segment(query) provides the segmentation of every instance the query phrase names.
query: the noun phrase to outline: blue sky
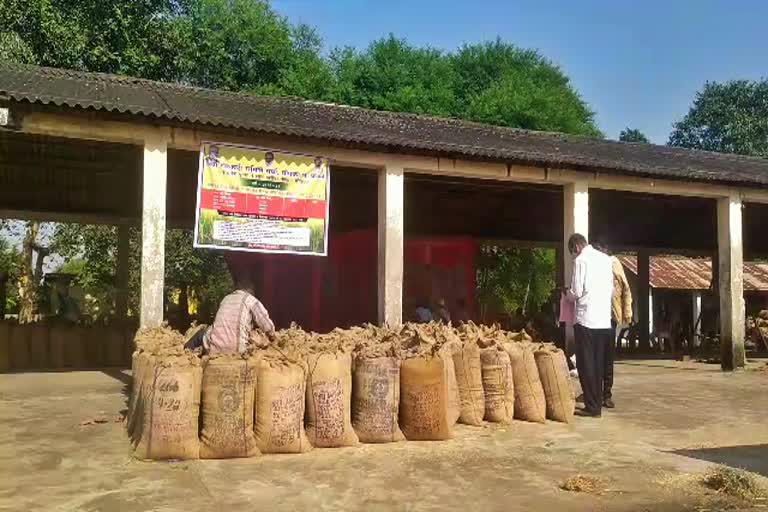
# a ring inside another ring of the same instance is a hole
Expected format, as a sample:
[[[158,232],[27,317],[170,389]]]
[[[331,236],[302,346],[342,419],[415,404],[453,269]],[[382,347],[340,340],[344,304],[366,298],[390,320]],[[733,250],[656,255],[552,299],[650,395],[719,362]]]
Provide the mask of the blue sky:
[[[615,139],[625,126],[637,127],[657,143],[666,143],[673,122],[686,114],[696,92],[708,80],[721,81],[740,78],[757,79],[768,76],[768,0],[647,0],[630,2],[625,0],[524,0],[388,0],[366,1],[344,0],[272,0],[274,8],[293,22],[305,22],[318,28],[328,47],[345,46],[365,47],[371,40],[393,33],[416,44],[451,50],[462,44],[493,39],[497,37],[526,48],[536,48],[561,67],[596,113],[599,126],[608,137]]]

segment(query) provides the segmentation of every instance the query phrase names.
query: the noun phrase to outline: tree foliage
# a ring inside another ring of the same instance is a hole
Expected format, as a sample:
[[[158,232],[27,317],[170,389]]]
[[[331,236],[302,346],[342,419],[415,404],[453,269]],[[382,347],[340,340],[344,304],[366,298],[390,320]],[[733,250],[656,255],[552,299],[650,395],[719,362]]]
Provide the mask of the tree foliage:
[[[721,83],[715,82],[707,82],[702,91],[698,92],[689,111],[683,119],[675,124],[669,140],[669,145],[727,153],[733,153],[768,158],[768,78],[758,81],[738,80]]]
[[[553,250],[544,249],[512,248],[484,245],[481,249],[477,273],[478,298],[481,308],[481,318],[485,318],[488,313],[495,311],[511,317],[519,310],[524,315],[529,315],[538,311],[542,304],[549,300],[555,285],[555,254]]]
[[[626,129],[622,130],[619,136],[619,141],[623,142],[638,143],[650,143],[649,139],[638,129],[634,129],[627,127]]]
[[[94,299],[92,317],[112,317],[115,313],[115,291],[118,285],[116,271],[118,263],[118,233],[115,227],[101,225],[59,224],[52,240],[52,249],[69,261],[76,261],[80,263],[59,269],[77,274],[75,283]],[[231,280],[222,256],[216,252],[193,249],[191,230],[171,229],[166,232],[165,290],[167,295],[174,290],[182,290],[195,296],[201,312],[210,313],[224,294],[231,290]],[[140,299],[141,234],[139,228],[130,228],[129,256],[128,299],[129,308],[134,312],[138,311]]]
[[[12,48],[19,40],[24,42],[25,49],[15,51],[16,56],[41,65],[73,69],[117,73],[157,79],[174,79],[177,75],[174,69],[176,60],[175,55],[180,46],[173,30],[169,30],[168,20],[179,14],[179,3],[173,0],[0,0],[0,33],[7,34]]]
[[[330,57],[331,77],[324,89],[316,92],[318,99],[381,110],[400,111],[451,117],[531,130],[554,131],[591,136],[601,136],[595,124],[594,114],[580,97],[561,70],[535,51],[522,49],[501,41],[465,46],[453,53],[412,46],[407,41],[391,36],[374,41],[363,52],[348,48],[334,50]],[[286,88],[285,93],[302,92]]]

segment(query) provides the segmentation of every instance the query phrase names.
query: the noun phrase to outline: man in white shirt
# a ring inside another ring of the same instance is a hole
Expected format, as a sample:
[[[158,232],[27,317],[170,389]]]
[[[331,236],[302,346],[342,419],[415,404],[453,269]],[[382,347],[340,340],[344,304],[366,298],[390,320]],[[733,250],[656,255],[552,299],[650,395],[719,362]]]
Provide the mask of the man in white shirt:
[[[574,258],[573,273],[570,287],[567,294],[568,299],[575,303],[575,316],[574,333],[576,345],[577,366],[584,399],[584,409],[576,413],[583,416],[601,417],[603,397],[602,388],[604,362],[607,345],[611,340],[611,312],[613,288],[613,276],[612,263],[609,256],[598,251],[588,244],[586,239],[583,235],[576,233],[571,236],[568,242],[568,250]]]

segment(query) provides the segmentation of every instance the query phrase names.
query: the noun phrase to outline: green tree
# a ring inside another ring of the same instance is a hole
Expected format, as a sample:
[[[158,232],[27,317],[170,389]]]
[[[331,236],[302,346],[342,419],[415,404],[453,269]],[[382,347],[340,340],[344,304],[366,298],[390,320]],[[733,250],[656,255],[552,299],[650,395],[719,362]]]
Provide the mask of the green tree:
[[[683,119],[675,124],[669,140],[669,145],[727,153],[733,153],[768,158],[768,78],[759,81],[737,80],[723,83],[707,82],[702,91],[698,92],[689,111]]]
[[[4,238],[0,236],[0,319],[1,321],[6,313],[18,311],[18,291],[16,287],[10,285],[16,282],[19,277],[21,266],[21,256],[18,250],[14,247]]]
[[[336,49],[331,55],[330,60],[335,79],[329,100],[341,103],[381,110],[450,116],[455,112],[454,74],[450,61],[443,52],[429,48],[417,48],[403,40],[391,36],[375,41],[362,53],[350,48]]]
[[[513,248],[485,245],[481,247],[477,273],[478,298],[481,308],[481,318],[485,319],[491,311],[497,311],[512,318],[516,311],[521,310],[524,316],[535,313],[550,297],[555,285],[555,255],[553,250],[543,249]]]
[[[51,248],[70,262],[79,262],[74,265],[66,263],[67,270],[76,274],[75,283],[94,299],[92,317],[107,318],[114,316],[115,292],[117,285],[117,230],[114,226],[71,224],[60,224],[54,233]],[[166,248],[165,281],[166,293],[176,290],[180,292],[180,309],[186,312],[187,298],[192,294],[200,305],[204,321],[225,294],[232,290],[231,279],[221,254],[193,248],[191,230],[171,229],[166,232]],[[128,289],[129,295],[129,308],[134,314],[138,311],[140,298],[140,256],[141,236],[138,228],[132,228],[130,232],[129,275]]]
[[[176,79],[175,65],[179,42],[167,21],[179,14],[179,2],[167,0],[0,0],[0,57],[5,56],[6,60],[35,63],[46,66],[124,74],[157,79]]]
[[[571,85],[569,79],[558,67],[534,50],[522,49],[498,39],[493,42],[465,46],[451,57],[457,78],[454,88],[457,99],[455,117],[506,126],[534,130],[551,131],[590,136],[602,136],[595,123],[594,113]]]
[[[650,141],[640,130],[627,127],[626,129],[622,130],[619,136],[619,141],[623,142],[638,143],[649,143]]]
[[[274,12],[268,2],[256,0],[184,0],[184,13],[173,20],[174,33],[178,35],[180,42],[179,66],[183,81],[204,87],[240,91],[255,91],[278,83],[282,73],[294,60],[294,49],[291,27],[287,20]]]
[[[562,132],[590,136],[602,136],[594,123],[594,114],[580,97],[561,70],[535,51],[521,49],[502,41],[466,46],[454,53],[412,46],[407,41],[391,36],[373,42],[362,52],[349,48],[333,50],[330,57],[333,80],[324,100],[381,110],[418,113],[457,118],[525,129]]]

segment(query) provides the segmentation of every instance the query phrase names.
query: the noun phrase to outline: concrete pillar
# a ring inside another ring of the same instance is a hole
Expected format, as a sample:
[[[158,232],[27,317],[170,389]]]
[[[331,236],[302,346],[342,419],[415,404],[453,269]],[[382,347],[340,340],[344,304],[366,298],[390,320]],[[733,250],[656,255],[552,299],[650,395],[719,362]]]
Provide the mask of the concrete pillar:
[[[116,317],[124,321],[127,317],[128,307],[129,268],[130,244],[130,227],[127,225],[121,225],[117,227],[118,234],[116,288]]]
[[[728,197],[718,199],[717,206],[718,241],[718,274],[720,314],[721,364],[723,370],[732,370],[744,366],[745,360],[744,338],[745,334],[745,307],[743,293],[743,258],[742,235],[742,202],[739,194],[733,194]]]
[[[650,283],[650,259],[649,252],[645,250],[640,250],[637,254],[638,298],[638,310],[639,348],[647,351],[650,347],[650,335],[653,321],[651,292]]]
[[[141,278],[141,300],[140,323],[141,327],[154,327],[162,324],[164,313],[163,295],[164,289],[164,264],[166,220],[167,156],[167,140],[161,137],[145,140],[143,155],[143,194],[142,227]]]
[[[653,294],[653,290],[649,285],[648,298],[648,332],[653,335],[655,326],[654,317],[654,309]]]
[[[701,328],[701,324],[698,319],[701,315],[702,301],[702,296],[701,292],[694,292],[692,295],[692,331],[693,335],[692,346],[695,347],[700,343]]]
[[[378,179],[378,315],[379,323],[383,325],[396,326],[402,325],[403,291],[403,275],[404,271],[403,256],[404,234],[404,174],[402,166],[393,165],[381,170]]]
[[[586,182],[576,182],[563,186],[564,209],[562,261],[563,267],[562,272],[566,287],[570,286],[573,266],[573,259],[568,250],[568,240],[572,234],[579,233],[589,240],[589,197],[588,186]],[[567,353],[572,355],[574,348],[574,337],[572,327],[566,327],[565,337]]]

